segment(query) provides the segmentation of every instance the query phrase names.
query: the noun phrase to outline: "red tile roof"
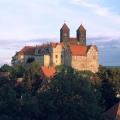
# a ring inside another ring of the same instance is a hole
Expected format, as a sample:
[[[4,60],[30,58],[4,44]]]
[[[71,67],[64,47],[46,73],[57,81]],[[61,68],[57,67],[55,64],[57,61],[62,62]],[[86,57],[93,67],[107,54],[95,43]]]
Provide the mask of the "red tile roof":
[[[54,48],[58,45],[59,45],[63,48],[64,48],[64,44],[63,43],[59,43],[51,42],[52,47]]]
[[[63,48],[64,48],[64,44],[62,43],[57,43],[56,46],[59,45]]]
[[[55,48],[56,47],[56,43],[55,42],[51,42],[52,47]]]
[[[38,49],[38,52],[40,52],[42,48],[42,45],[37,45]]]
[[[42,46],[41,45],[37,45],[39,51],[40,49],[41,51]]]
[[[49,49],[49,44],[44,44],[44,47],[47,49]]]
[[[69,30],[68,25],[67,27],[66,23],[64,23],[61,29],[62,30]]]
[[[19,53],[19,54],[24,55],[33,55],[35,51],[35,47],[33,46],[25,46]]]
[[[116,104],[111,108],[109,110],[105,112],[105,117],[110,119],[113,120],[120,120],[120,103],[119,102]]]
[[[85,31],[87,30],[83,27],[82,23],[79,28],[78,29],[78,30]]]
[[[87,46],[76,46],[70,45],[70,49],[73,56],[74,55],[86,56],[87,52]]]
[[[78,42],[78,39],[76,38],[70,38],[70,41],[73,42]]]
[[[41,66],[41,69],[46,77],[48,78],[54,75],[56,71],[54,67],[52,66],[47,66],[49,67],[45,66]]]

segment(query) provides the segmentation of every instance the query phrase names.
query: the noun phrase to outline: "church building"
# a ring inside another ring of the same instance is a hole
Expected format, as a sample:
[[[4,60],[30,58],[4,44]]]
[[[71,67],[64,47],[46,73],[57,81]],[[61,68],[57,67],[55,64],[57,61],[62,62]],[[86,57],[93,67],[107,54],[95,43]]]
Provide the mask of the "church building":
[[[70,35],[70,30],[66,24],[64,22],[64,24],[60,30],[60,42],[64,44],[66,46],[73,45],[86,46],[86,31],[82,24],[80,25],[76,32],[76,38],[71,38]]]
[[[83,26],[82,23],[76,31],[76,38],[71,38],[70,35],[70,30],[68,26],[67,26],[65,22],[60,30],[60,42],[51,42],[46,44],[33,46],[26,46],[12,57],[11,64],[19,63],[26,67],[27,63],[27,60],[32,57],[33,58],[42,66],[56,66],[61,65],[70,66],[78,70],[90,70],[95,73],[96,71],[97,73],[99,65],[98,56],[98,50],[96,46],[97,45],[86,45],[86,30]]]

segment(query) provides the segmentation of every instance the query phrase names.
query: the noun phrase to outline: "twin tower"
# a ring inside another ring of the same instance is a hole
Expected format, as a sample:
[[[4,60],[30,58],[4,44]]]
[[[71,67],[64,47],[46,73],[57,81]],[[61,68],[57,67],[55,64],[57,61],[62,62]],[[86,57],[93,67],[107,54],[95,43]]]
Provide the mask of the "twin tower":
[[[64,24],[60,30],[60,42],[64,44],[65,46],[74,45],[86,46],[86,30],[81,23],[80,27],[77,29],[76,34],[76,38],[71,38],[70,35],[70,30],[66,24],[64,22]]]

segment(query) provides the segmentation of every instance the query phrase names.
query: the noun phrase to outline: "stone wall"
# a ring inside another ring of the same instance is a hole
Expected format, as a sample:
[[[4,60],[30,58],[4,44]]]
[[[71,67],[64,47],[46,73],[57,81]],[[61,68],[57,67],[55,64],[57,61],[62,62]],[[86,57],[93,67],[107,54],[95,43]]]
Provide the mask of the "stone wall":
[[[75,55],[71,55],[73,54],[71,53],[69,48],[68,47],[65,51],[65,64],[66,66],[70,66],[74,68],[74,69],[81,70],[90,70],[94,73],[98,71],[99,64],[98,57],[98,51],[93,47],[95,46],[91,46],[88,51],[87,50],[86,56]]]

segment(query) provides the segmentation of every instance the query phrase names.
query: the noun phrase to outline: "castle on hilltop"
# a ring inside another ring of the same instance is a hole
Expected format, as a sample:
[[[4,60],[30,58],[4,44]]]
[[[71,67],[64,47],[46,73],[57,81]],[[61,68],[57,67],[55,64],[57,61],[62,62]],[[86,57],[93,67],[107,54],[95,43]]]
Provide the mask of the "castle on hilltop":
[[[34,58],[35,60],[35,61],[39,62],[41,66],[56,66],[61,65],[70,66],[78,70],[90,70],[95,73],[96,71],[97,73],[99,65],[98,56],[98,50],[96,46],[97,45],[90,45],[86,46],[86,31],[82,24],[80,26],[77,30],[76,33],[76,38],[71,38],[70,35],[70,30],[66,24],[64,22],[64,24],[60,30],[60,42],[54,43],[56,42],[51,42],[48,44],[39,45],[33,46],[26,46],[12,57],[11,64],[19,63],[23,65],[24,66],[26,66],[27,60],[30,58]]]

